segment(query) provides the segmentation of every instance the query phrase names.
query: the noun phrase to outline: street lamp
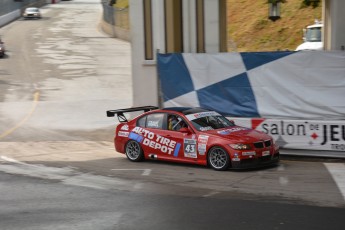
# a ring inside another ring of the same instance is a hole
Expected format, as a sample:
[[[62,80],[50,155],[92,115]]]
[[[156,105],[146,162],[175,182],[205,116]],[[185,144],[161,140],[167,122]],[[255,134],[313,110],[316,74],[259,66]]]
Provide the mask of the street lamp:
[[[269,3],[269,17],[268,17],[270,20],[275,21],[279,19],[280,19],[280,10],[281,4],[280,0],[269,0],[268,5]]]

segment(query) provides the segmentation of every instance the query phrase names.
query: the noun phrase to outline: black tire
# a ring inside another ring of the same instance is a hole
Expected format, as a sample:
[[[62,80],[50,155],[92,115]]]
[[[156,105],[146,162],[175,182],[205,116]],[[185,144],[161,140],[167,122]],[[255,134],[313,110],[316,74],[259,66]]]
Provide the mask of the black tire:
[[[129,141],[128,141],[125,147],[125,153],[127,157],[130,161],[136,162],[143,161],[144,159],[144,154],[142,149],[140,145],[137,141],[131,140]]]
[[[230,159],[229,155],[223,148],[216,146],[210,149],[208,153],[207,158],[209,166],[218,171],[224,171],[228,169],[230,165]]]

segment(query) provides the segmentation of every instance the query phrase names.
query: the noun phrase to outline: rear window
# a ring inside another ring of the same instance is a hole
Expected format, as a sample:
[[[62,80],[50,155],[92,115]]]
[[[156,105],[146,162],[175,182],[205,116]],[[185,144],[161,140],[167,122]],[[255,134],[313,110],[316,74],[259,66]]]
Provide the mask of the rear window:
[[[151,114],[147,116],[146,125],[147,128],[162,129],[163,127],[164,114],[162,113],[158,114]]]
[[[163,113],[153,113],[155,114],[150,114],[139,119],[138,118],[137,125],[137,126],[145,128],[162,129],[163,129],[164,120],[165,114]]]

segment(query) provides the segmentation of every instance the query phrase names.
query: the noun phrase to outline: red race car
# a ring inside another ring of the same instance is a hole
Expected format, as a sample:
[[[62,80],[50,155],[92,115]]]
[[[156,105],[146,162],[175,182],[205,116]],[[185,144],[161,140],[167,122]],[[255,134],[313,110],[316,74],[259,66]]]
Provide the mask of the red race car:
[[[249,168],[279,163],[279,148],[275,143],[272,137],[262,132],[247,128],[238,126],[217,112],[199,108],[188,108],[180,107],[159,109],[152,106],[145,106],[125,109],[107,111],[107,116],[110,117],[117,115],[120,123],[116,128],[114,142],[116,151],[120,153],[124,153],[130,161],[141,161],[145,159],[152,159],[176,162],[189,163],[209,166],[216,170],[227,170],[229,167],[234,168]],[[129,122],[123,114],[136,111],[143,111],[145,112]]]

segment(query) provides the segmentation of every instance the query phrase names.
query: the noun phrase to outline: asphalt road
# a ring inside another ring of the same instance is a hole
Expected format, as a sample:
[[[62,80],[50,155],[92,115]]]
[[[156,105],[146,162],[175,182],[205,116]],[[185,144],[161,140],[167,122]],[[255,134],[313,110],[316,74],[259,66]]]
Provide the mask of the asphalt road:
[[[199,166],[148,161],[137,163],[130,162],[122,155],[115,152],[112,141],[116,121],[105,116],[106,110],[132,106],[130,44],[121,40],[110,38],[99,30],[99,21],[101,17],[101,7],[97,0],[74,0],[46,6],[41,10],[44,17],[40,20],[18,20],[0,29],[0,34],[8,50],[7,56],[0,61],[0,229],[222,229],[344,229],[343,218],[345,214],[345,162],[337,159],[283,158],[278,166],[255,170],[249,170],[218,172]]]

